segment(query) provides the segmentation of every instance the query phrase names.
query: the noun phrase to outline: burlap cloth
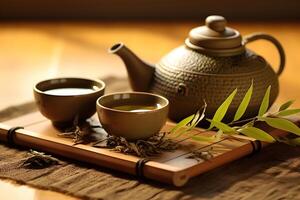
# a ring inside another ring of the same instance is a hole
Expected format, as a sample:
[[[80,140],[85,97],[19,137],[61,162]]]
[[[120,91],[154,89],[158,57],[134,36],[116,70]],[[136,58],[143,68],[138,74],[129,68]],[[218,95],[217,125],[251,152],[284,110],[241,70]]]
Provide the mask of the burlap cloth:
[[[135,177],[115,171],[60,158],[62,164],[43,169],[29,169],[22,167],[22,163],[28,156],[28,151],[25,149],[15,149],[9,148],[4,144],[0,144],[0,177],[14,180],[22,184],[27,184],[39,188],[52,190],[82,198],[91,199],[136,199],[140,200],[147,199],[231,199],[229,200],[241,199],[245,200],[262,199],[278,200],[287,199],[300,199],[300,148],[291,147],[281,144],[272,145],[264,149],[261,153],[251,157],[246,157],[236,161],[193,179],[184,188],[179,188],[151,181],[140,181],[135,179]],[[0,121],[2,121],[22,115],[36,110],[34,103],[30,103],[22,105],[8,108],[0,112]],[[108,92],[113,91],[120,91],[128,89],[128,83],[124,80],[111,78],[106,80]]]

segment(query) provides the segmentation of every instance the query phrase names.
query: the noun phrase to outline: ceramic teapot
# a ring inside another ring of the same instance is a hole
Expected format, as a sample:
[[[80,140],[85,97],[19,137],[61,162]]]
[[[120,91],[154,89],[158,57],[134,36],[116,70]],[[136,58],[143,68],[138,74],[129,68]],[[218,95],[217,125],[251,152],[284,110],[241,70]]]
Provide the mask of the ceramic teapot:
[[[256,33],[242,37],[238,31],[226,26],[226,20],[223,16],[207,16],[204,26],[197,27],[191,30],[183,45],[176,48],[162,58],[159,63],[154,66],[146,63],[139,58],[123,44],[119,43],[112,46],[109,51],[121,57],[125,64],[127,69],[130,83],[133,90],[138,91],[151,92],[159,94],[169,99],[170,103],[170,110],[169,115],[170,119],[177,121],[196,112],[203,104],[204,99],[208,106],[206,112],[208,117],[212,117],[216,110],[232,91],[236,88],[239,90],[227,112],[226,119],[230,120],[234,115],[247,90],[250,87],[252,80],[254,85],[253,94],[246,112],[244,118],[251,117],[257,115],[263,97],[268,86],[271,85],[270,101],[270,105],[274,102],[278,94],[279,88],[278,77],[284,69],[285,61],[285,55],[282,47],[278,40],[268,34],[260,33]],[[268,62],[261,56],[245,47],[250,42],[261,39],[266,40],[274,44],[279,53],[280,61],[279,67],[276,73],[272,68]]]

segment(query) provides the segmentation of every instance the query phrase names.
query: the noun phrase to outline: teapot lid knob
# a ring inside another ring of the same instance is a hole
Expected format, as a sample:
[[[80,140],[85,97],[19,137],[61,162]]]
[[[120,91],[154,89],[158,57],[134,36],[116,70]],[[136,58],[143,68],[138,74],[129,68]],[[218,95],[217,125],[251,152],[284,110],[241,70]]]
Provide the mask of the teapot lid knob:
[[[229,56],[238,55],[244,52],[245,48],[242,42],[242,38],[239,32],[236,30],[226,26],[228,21],[222,16],[215,15],[211,15],[206,18],[204,26],[197,27],[193,29],[189,32],[189,37],[185,41],[186,46],[191,49],[195,50],[202,53],[208,54],[214,56]]]
[[[213,30],[217,32],[221,32],[225,31],[226,26],[227,22],[225,18],[223,16],[213,15],[212,16],[208,16],[205,21],[206,22],[206,26]]]

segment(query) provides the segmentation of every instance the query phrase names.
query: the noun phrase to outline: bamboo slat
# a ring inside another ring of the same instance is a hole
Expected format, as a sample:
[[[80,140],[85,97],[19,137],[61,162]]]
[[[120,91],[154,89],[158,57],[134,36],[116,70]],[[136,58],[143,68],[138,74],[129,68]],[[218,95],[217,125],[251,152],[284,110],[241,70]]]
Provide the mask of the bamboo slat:
[[[201,142],[197,142],[190,140],[186,140],[180,144],[180,148],[173,152],[167,152],[151,159],[145,165],[143,169],[144,175],[147,178],[175,185],[176,186],[182,186],[191,178],[249,154],[252,153],[253,149],[250,138],[244,137],[237,137],[235,138],[225,138],[215,143]],[[141,158],[135,156],[122,154],[105,148],[97,148],[90,145],[80,144],[74,145],[72,139],[64,138],[57,136],[58,131],[52,125],[50,121],[46,119],[38,113],[33,113],[0,124],[0,140],[7,143],[7,131],[11,128],[17,126],[25,127],[16,131],[14,137],[14,142],[18,145],[40,150],[45,152],[85,162],[135,175],[136,173],[136,164]],[[213,156],[210,160],[202,159],[192,159],[188,157],[196,150],[201,151],[209,150]],[[288,133],[270,128],[269,133],[273,135],[284,135]],[[162,130],[169,130],[174,125],[168,122]],[[211,135],[215,133],[211,131],[204,134]],[[262,147],[269,145],[266,143],[262,143]],[[199,132],[200,129],[194,130]]]

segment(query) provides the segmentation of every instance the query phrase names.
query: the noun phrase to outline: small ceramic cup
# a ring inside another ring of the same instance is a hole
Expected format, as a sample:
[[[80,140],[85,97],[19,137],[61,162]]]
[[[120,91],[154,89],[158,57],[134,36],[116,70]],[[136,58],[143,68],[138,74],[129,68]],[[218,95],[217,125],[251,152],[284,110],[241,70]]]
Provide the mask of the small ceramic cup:
[[[47,118],[58,128],[62,128],[71,125],[76,117],[80,120],[84,120],[92,116],[96,112],[96,108],[95,104],[97,99],[104,94],[105,87],[105,83],[101,80],[97,80],[78,78],[56,78],[39,82],[35,85],[33,90],[36,103],[41,113]]]
[[[97,113],[100,121],[103,127],[107,133],[113,135],[117,136],[121,136],[129,140],[145,139],[150,137],[159,132],[165,123],[166,122],[169,108],[169,101],[165,98],[161,96],[155,94],[139,92],[129,92],[125,93],[116,93],[105,95],[101,97],[97,100]]]

